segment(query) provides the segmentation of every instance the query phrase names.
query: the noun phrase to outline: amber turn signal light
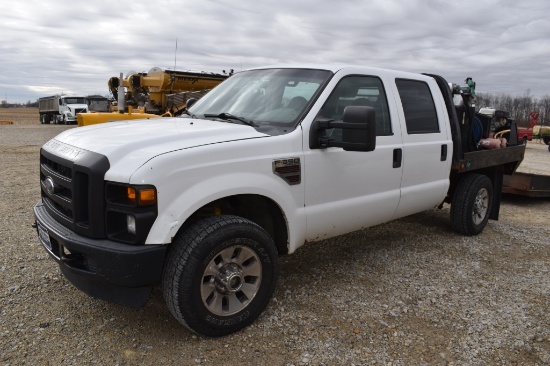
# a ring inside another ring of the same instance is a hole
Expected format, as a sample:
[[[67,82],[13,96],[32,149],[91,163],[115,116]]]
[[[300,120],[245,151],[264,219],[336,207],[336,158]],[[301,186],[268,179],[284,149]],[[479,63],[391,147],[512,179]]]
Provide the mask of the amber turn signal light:
[[[127,196],[128,200],[131,204],[135,204],[136,202],[136,192],[135,188],[131,187],[128,187],[127,190]]]
[[[127,199],[130,204],[139,204],[140,206],[151,205],[156,204],[156,190],[149,188],[145,189],[137,190],[133,187],[127,187]]]
[[[151,205],[156,203],[156,193],[155,189],[144,189],[139,191],[139,204],[142,205]]]

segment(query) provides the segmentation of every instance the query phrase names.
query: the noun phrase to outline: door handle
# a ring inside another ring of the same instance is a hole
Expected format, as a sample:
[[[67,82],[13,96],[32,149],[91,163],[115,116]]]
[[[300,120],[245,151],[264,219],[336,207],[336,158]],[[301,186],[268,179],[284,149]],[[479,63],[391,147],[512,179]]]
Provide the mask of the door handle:
[[[442,161],[446,161],[447,157],[447,145],[442,145],[441,148],[441,156],[440,160]]]
[[[402,161],[402,149],[400,148],[393,150],[393,168],[397,168],[401,167]]]

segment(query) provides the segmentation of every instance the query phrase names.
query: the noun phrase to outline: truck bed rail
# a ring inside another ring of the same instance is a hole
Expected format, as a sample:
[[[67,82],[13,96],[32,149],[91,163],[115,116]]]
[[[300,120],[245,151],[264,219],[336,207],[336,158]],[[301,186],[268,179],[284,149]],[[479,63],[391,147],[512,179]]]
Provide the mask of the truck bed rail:
[[[501,165],[503,166],[505,174],[513,174],[524,158],[526,145],[518,145],[499,149],[489,150],[481,150],[470,152],[464,152],[464,158],[457,163],[454,163],[452,167],[452,171],[459,173],[476,170],[488,168]]]

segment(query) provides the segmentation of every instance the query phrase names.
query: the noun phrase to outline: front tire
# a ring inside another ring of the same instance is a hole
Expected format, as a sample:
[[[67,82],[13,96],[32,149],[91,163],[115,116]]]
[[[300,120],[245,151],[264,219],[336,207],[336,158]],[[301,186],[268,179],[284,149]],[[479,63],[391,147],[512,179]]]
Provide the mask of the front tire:
[[[543,136],[543,141],[546,145],[550,145],[550,138],[549,136],[545,136],[544,138]]]
[[[493,189],[491,180],[486,175],[476,174],[468,174],[459,181],[454,193],[450,211],[451,215],[451,222],[452,226],[455,231],[464,235],[470,236],[479,234],[487,224],[492,207],[493,199]]]
[[[169,253],[163,275],[163,294],[168,307],[177,320],[192,331],[202,335],[215,337],[231,334],[251,324],[263,311],[268,304],[275,289],[279,269],[277,252],[272,238],[258,225],[248,220],[235,216],[226,215],[207,218],[197,222],[177,236]]]

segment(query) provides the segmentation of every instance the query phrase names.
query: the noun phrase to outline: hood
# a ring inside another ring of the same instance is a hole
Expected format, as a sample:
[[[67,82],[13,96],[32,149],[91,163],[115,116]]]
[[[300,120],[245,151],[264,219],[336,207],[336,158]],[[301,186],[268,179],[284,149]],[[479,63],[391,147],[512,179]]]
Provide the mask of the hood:
[[[117,165],[116,172],[125,174],[133,172],[145,163],[156,156],[173,151],[211,144],[270,136],[265,134],[257,132],[253,127],[225,122],[185,118],[154,118],[156,119],[112,122],[70,129],[56,136],[54,140],[78,149],[87,150],[101,154],[108,158],[111,166]]]

